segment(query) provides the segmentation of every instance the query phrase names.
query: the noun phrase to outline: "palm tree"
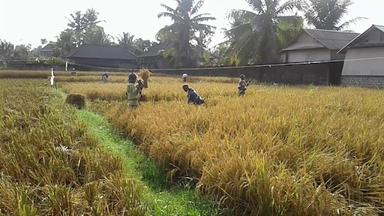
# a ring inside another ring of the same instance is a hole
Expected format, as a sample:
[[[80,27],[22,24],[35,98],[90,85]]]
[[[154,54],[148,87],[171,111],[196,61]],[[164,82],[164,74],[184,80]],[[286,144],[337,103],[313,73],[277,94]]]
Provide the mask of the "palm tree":
[[[282,15],[287,12],[296,8],[300,8],[301,4],[300,0],[289,0],[283,3],[281,0],[246,0],[253,11],[243,10],[233,10],[229,16],[231,23],[231,29],[227,33],[231,46],[229,51],[233,60],[232,64],[250,64],[271,62],[278,60],[277,54],[277,50],[279,47],[277,35],[279,29],[279,25],[284,19],[286,28],[286,22],[289,21],[300,22],[300,18],[296,20],[297,16],[293,16],[287,17]],[[296,29],[299,23],[294,25]]]
[[[317,29],[336,30],[341,30],[345,28],[349,25],[355,22],[364,18],[360,17],[350,20],[341,24],[340,23],[342,19],[347,12],[348,7],[354,4],[349,0],[308,0],[305,4],[303,8],[305,13],[305,17],[308,23],[315,26]]]
[[[207,13],[198,14],[198,13],[204,3],[204,0],[199,0],[196,4],[194,0],[175,0],[177,4],[176,8],[173,8],[164,4],[160,5],[166,10],[158,14],[158,18],[169,17],[174,22],[170,25],[166,26],[159,31],[158,36],[162,41],[163,43],[167,43],[170,49],[166,50],[167,53],[172,56],[174,63],[176,67],[187,67],[196,66],[198,55],[201,50],[205,49],[210,36],[213,34],[214,27],[204,23],[216,19]]]
[[[122,36],[119,39],[118,37],[118,42],[120,46],[125,47],[131,48],[134,47],[134,38],[135,36],[127,32],[123,32]]]

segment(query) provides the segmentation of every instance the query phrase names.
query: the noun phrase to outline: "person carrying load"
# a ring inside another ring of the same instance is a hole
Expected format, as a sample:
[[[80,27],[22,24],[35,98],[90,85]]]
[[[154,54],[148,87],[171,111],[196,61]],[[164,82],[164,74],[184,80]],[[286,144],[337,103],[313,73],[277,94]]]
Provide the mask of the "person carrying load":
[[[141,80],[137,81],[137,77],[136,74],[132,73],[128,75],[128,83],[126,95],[127,95],[128,103],[129,107],[132,108],[137,108],[139,105],[139,101],[142,89],[143,89],[144,85],[142,81]]]

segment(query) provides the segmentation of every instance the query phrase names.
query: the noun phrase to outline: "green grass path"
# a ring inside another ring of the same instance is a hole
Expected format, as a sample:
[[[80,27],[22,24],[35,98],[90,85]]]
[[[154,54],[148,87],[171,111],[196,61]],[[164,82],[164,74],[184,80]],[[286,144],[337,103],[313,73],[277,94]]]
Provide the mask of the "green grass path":
[[[151,207],[149,214],[159,216],[168,216],[172,215],[183,216],[190,216],[217,215],[217,211],[210,202],[200,197],[193,189],[189,189],[185,187],[172,187],[167,184],[164,171],[137,151],[133,143],[119,136],[110,124],[101,116],[88,111],[78,111],[78,115],[81,120],[86,123],[91,133],[102,145],[106,150],[121,158],[123,163],[125,172],[129,175],[140,181],[146,186],[148,193],[146,196]]]

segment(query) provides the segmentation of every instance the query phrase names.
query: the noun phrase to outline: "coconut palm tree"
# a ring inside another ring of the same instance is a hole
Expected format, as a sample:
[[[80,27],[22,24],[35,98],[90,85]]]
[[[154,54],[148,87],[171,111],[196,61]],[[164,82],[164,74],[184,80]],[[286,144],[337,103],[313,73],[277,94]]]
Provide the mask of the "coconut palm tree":
[[[230,52],[233,60],[232,64],[250,64],[272,62],[278,60],[277,51],[279,47],[277,34],[280,22],[281,24],[284,19],[284,24],[285,28],[290,21],[297,22],[299,23],[294,25],[296,29],[300,23],[300,19],[296,16],[283,16],[286,12],[300,7],[302,3],[298,0],[290,0],[283,2],[280,0],[246,0],[253,11],[245,10],[234,10],[230,13],[229,17],[231,24],[231,29],[227,31],[227,36],[231,42]]]
[[[353,4],[351,0],[307,0],[303,8],[305,13],[305,17],[308,23],[314,26],[318,29],[335,30],[341,30],[345,28],[349,25],[354,23],[359,20],[365,19],[361,17],[355,18],[344,23],[340,24],[344,16],[347,12],[348,7]]]
[[[160,37],[163,43],[167,43],[169,48],[166,52],[172,56],[175,66],[180,67],[188,67],[195,66],[201,50],[205,49],[210,37],[213,33],[214,27],[205,23],[216,19],[207,13],[198,13],[204,3],[204,0],[200,0],[196,2],[193,0],[175,0],[177,4],[176,8],[173,8],[164,4],[160,5],[166,10],[158,14],[158,18],[166,17],[170,18],[174,22],[170,25],[168,25],[161,29],[158,34],[158,38]]]

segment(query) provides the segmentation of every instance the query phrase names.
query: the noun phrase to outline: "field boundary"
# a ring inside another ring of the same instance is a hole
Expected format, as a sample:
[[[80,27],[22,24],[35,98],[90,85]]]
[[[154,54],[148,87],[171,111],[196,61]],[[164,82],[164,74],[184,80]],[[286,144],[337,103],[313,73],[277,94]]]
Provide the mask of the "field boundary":
[[[89,111],[82,111],[78,110],[77,114],[80,120],[84,122],[88,127],[89,132],[98,140],[103,148],[122,160],[125,172],[137,180],[143,183],[147,191],[146,197],[152,206],[151,215],[191,215],[208,216],[217,214],[217,211],[210,202],[200,196],[191,188],[180,186],[172,186],[167,183],[164,171],[136,150],[134,144],[129,140],[120,137],[110,124],[101,116]]]

